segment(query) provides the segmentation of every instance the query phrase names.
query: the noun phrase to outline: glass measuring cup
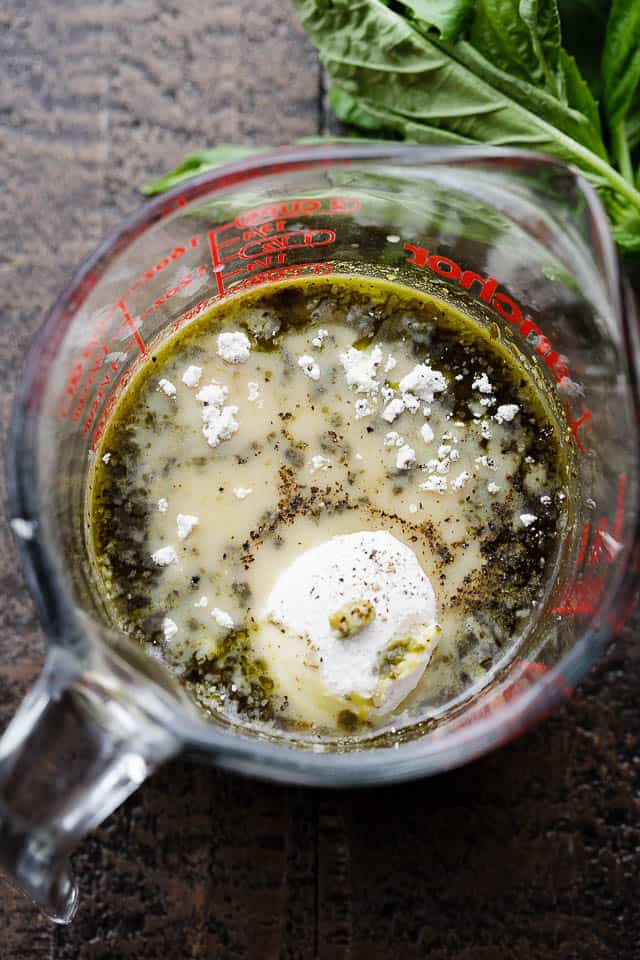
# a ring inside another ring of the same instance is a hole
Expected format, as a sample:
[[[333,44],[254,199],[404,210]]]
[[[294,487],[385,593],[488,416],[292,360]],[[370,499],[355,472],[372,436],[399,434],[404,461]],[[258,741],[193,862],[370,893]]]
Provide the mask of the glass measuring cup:
[[[340,786],[394,781],[441,771],[490,749],[529,725],[567,694],[625,618],[639,564],[637,546],[638,440],[635,422],[638,346],[632,304],[622,288],[605,214],[585,181],[558,162],[518,152],[428,148],[385,144],[328,146],[284,149],[204,175],[146,205],[99,248],[81,268],[53,308],[30,353],[16,400],[10,451],[10,507],[28,581],[48,633],[49,649],[43,673],[0,741],[0,866],[53,920],[68,921],[76,909],[77,889],[68,869],[68,853],[163,761],[183,749],[226,767],[279,781]],[[562,428],[572,463],[574,489],[572,523],[550,593],[517,657],[492,683],[436,724],[422,723],[342,752],[320,751],[203,722],[160,664],[150,661],[113,629],[88,564],[85,543],[85,497],[88,470],[115,403],[156,342],[191,322],[223,297],[283,280],[340,273],[386,277],[447,300],[486,324],[495,324],[509,350],[531,373]]]

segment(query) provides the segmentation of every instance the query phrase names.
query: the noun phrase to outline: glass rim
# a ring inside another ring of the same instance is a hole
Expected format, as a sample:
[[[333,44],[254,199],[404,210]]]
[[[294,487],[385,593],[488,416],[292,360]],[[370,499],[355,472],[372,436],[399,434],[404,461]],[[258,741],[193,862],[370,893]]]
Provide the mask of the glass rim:
[[[592,230],[591,240],[604,275],[612,310],[625,328],[618,261],[607,218],[594,189],[578,171],[556,159],[540,154],[506,148],[438,147],[388,142],[348,143],[329,140],[322,144],[282,147],[249,156],[201,174],[144,203],[105,238],[74,273],[47,314],[28,351],[14,401],[8,446],[8,515],[39,523],[40,515],[36,481],[36,430],[26,428],[38,406],[46,383],[45,358],[55,352],[75,314],[110,263],[146,231],[191,202],[243,184],[312,167],[346,165],[351,161],[409,161],[431,167],[445,163],[451,166],[546,167],[572,177],[584,197]],[[431,741],[423,738],[391,746],[356,748],[343,753],[333,751],[319,752],[292,744],[267,741],[244,732],[227,729],[192,716],[147,677],[140,676],[157,700],[155,714],[180,740],[187,750],[215,754],[217,764],[268,779],[312,785],[343,786],[402,781],[456,767],[513,738],[558,703],[566,686],[573,686],[594,662],[602,646],[602,623],[607,623],[629,574],[627,555],[613,588],[609,589],[574,646],[558,662],[524,691],[495,710]],[[37,537],[31,540],[16,538],[29,589],[37,604],[49,644],[70,647],[73,603],[59,575],[51,545]],[[638,533],[625,548],[630,554]],[[105,626],[93,621],[101,634]]]

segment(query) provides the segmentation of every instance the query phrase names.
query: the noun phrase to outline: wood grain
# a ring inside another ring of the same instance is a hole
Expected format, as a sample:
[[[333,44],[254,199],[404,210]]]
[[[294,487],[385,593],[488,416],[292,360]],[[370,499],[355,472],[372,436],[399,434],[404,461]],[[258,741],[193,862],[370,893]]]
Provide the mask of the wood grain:
[[[340,793],[291,789],[253,782],[180,759],[159,772],[84,844],[74,860],[83,893],[78,919],[71,928],[53,928],[7,886],[0,886],[1,960],[473,960],[631,960],[640,956],[639,860],[640,840],[639,710],[640,642],[633,624],[565,709],[523,739],[461,771],[403,787]],[[136,185],[178,162],[190,150],[225,141],[276,144],[332,127],[324,103],[319,66],[285,2],[228,0],[205,4],[195,0],[64,0],[9,0],[0,16],[0,282],[0,420],[6,426],[20,359],[41,318],[75,264],[140,200]],[[42,656],[42,640],[5,524],[0,524],[0,724],[5,724],[37,670]]]

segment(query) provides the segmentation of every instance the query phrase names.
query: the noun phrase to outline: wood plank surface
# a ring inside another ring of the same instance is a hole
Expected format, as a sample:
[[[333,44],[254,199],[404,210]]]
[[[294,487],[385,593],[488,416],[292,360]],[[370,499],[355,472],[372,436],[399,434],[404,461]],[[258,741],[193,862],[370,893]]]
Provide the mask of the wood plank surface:
[[[462,770],[404,787],[338,793],[261,784],[180,759],[160,771],[85,843],[74,859],[83,894],[78,918],[70,928],[53,928],[7,886],[0,884],[0,960],[358,960],[629,960],[640,957],[640,776],[638,691],[640,651],[636,620],[564,710],[516,743]],[[0,379],[0,421],[4,433],[21,358],[46,309],[72,269],[120,219],[140,202],[137,185],[199,147],[227,141],[277,145],[327,128],[320,69],[285,0],[219,0],[215,3],[162,0],[7,0],[0,14]],[[43,643],[3,517],[0,521],[0,726],[4,726],[40,666]]]

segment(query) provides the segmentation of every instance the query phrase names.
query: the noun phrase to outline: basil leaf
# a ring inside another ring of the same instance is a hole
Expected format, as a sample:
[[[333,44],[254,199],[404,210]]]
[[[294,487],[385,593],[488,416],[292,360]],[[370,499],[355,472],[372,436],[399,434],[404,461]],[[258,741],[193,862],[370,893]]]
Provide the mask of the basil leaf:
[[[493,64],[508,73],[539,86],[545,87],[556,96],[563,91],[557,75],[557,66],[561,40],[559,16],[555,0],[478,0],[475,17],[470,32],[470,40],[475,48]]]
[[[481,56],[469,43],[461,42],[452,47],[421,36],[407,22],[376,0],[296,0],[304,25],[319,48],[322,59],[337,85],[353,97],[365,101],[370,113],[373,106],[390,129],[397,129],[403,121],[437,128],[470,142],[530,147],[559,155],[571,161],[607,171],[607,154],[598,131],[584,114],[568,108],[548,93],[499,70]]]
[[[435,28],[442,39],[451,40],[456,40],[465,27],[475,5],[475,0],[396,0],[396,4],[406,8],[417,21],[416,25],[422,32],[425,28]],[[383,1],[388,4],[388,0]]]
[[[475,17],[470,32],[470,39],[474,47],[491,63],[509,74],[546,89],[567,105],[585,114],[594,128],[600,134],[600,118],[597,104],[574,59],[562,49],[560,22],[556,0],[478,0]]]
[[[498,69],[467,42],[460,41],[452,45],[424,36],[404,17],[377,0],[294,0],[305,30],[320,51],[321,58],[337,87],[345,116],[366,118],[366,130],[376,129],[422,143],[475,143],[530,148],[551,154],[579,167],[598,189],[614,223],[620,227],[629,213],[640,213],[640,193],[611,167],[595,117],[595,108],[569,58],[558,56],[566,89],[581,109],[566,106],[548,91]]]
[[[602,61],[602,68],[604,84],[604,103],[608,119],[612,129],[623,123],[629,111],[640,80],[640,0],[614,0],[608,22]]]
[[[558,73],[561,78],[567,104],[574,109],[578,110],[587,117],[595,130],[601,135],[601,123],[598,105],[587,83],[581,74],[575,59],[561,48],[558,59]]]
[[[261,148],[252,147],[230,144],[221,144],[216,147],[191,154],[173,170],[152,181],[147,182],[141,186],[141,192],[147,195],[162,193],[176,185],[205,171],[256,153],[261,152]]]
[[[330,93],[330,103],[338,118],[346,123],[359,126],[372,131],[376,130],[383,135],[385,139],[403,139],[417,143],[443,145],[475,145],[476,141],[456,134],[444,129],[421,122],[414,122],[400,114],[391,114],[386,110],[379,109],[375,102],[368,101],[366,98],[353,96],[334,84]]]
[[[231,144],[224,144],[216,147],[189,155],[178,167],[153,181],[147,182],[139,188],[142,193],[149,195],[162,193],[181,183],[209,170],[214,169],[241,158],[265,152],[270,147],[253,147]],[[317,135],[298,138],[294,143],[302,145],[316,145],[328,142],[335,143],[371,143],[370,138],[359,138],[354,136],[342,137]]]
[[[392,128],[385,125],[385,118],[375,111],[371,111],[363,98],[356,98],[336,84],[332,84],[329,95],[329,104],[339,120],[349,125],[357,127],[362,131],[383,133],[393,138],[395,133]]]
[[[640,253],[640,233],[632,232],[625,229],[614,226],[612,232],[618,248],[624,253],[635,254]]]
[[[528,29],[531,48],[540,73],[547,88],[553,93],[562,98],[562,88],[558,84],[556,72],[561,42],[560,20],[556,0],[520,0],[519,7],[519,14]]]

